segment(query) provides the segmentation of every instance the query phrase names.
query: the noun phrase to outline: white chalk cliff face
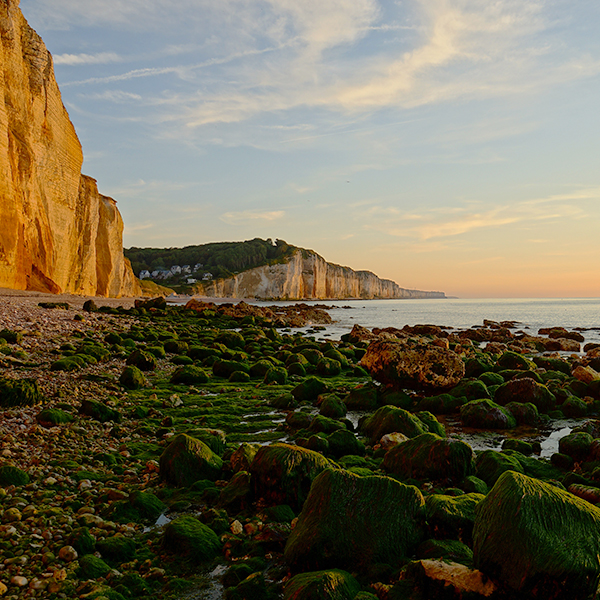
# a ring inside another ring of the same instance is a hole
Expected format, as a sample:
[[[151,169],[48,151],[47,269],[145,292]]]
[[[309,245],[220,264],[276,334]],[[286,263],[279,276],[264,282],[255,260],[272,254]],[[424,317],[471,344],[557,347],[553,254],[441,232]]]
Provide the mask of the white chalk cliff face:
[[[355,271],[349,268],[329,263],[316,253],[300,249],[286,262],[259,267],[240,273],[232,278],[199,284],[195,291],[205,296],[216,297],[295,300],[304,299],[346,299],[357,298],[362,299],[391,298],[445,298],[444,292],[429,292],[404,289],[391,280],[381,279],[369,271]]]
[[[54,75],[52,58],[40,37],[28,24],[20,11],[18,0],[0,0],[0,64],[2,95],[0,102],[0,287],[58,293],[64,292],[114,297],[140,294],[139,285],[123,252],[122,242],[123,222],[114,200],[99,194],[95,180],[81,174],[83,156],[80,143],[62,101]]]

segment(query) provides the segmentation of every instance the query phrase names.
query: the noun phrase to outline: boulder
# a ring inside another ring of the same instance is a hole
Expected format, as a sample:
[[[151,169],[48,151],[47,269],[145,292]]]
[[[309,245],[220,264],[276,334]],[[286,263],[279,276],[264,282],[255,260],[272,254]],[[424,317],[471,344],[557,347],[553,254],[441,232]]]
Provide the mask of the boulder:
[[[473,451],[469,445],[461,441],[444,439],[432,433],[424,433],[401,444],[394,446],[384,456],[383,467],[386,472],[410,478],[458,482],[467,476],[473,474]]]
[[[419,435],[428,431],[428,427],[415,415],[403,409],[387,405],[379,408],[371,415],[362,422],[361,428],[365,435],[370,437],[372,442],[377,442],[384,434],[396,432],[402,433],[411,438]]]
[[[526,403],[530,402],[534,404],[540,413],[548,413],[554,409],[556,402],[556,398],[545,385],[539,383],[529,378],[520,378],[509,381],[498,387],[495,393],[494,398],[495,402],[503,406],[511,402],[515,402]]]
[[[582,462],[586,460],[590,454],[592,448],[593,438],[589,433],[583,432],[576,432],[563,437],[559,441],[559,452],[568,455],[576,462]]]
[[[296,525],[287,542],[283,556],[294,570],[305,570],[339,568],[354,571],[364,571],[376,562],[397,565],[402,558],[410,555],[423,538],[423,519],[424,499],[417,487],[405,485],[391,478],[373,476],[361,477],[346,471],[325,470],[315,479]]]
[[[600,577],[600,509],[557,487],[509,470],[502,475],[486,498],[478,505],[473,534],[475,567],[517,592],[521,598],[533,596],[550,600],[565,600],[584,599],[596,592]]]
[[[360,591],[361,586],[354,577],[345,571],[334,569],[331,570],[302,573],[294,576],[285,584],[283,600],[313,600],[318,598],[320,600],[353,600]]]
[[[360,385],[352,389],[343,400],[348,410],[374,410],[379,406],[378,395],[378,390],[376,386],[372,384]]]
[[[359,441],[353,433],[345,429],[340,429],[327,436],[328,448],[329,453],[335,458],[339,458],[346,455],[354,455],[365,456],[365,447],[363,443]]]
[[[193,365],[184,365],[175,370],[170,379],[170,382],[174,384],[184,384],[186,385],[203,384],[208,382],[208,376],[205,371],[200,368]]]
[[[518,425],[526,425],[535,426],[539,423],[540,417],[538,409],[536,405],[530,402],[523,403],[521,402],[509,402],[505,407],[515,418]]]
[[[221,458],[217,455],[203,442],[185,434],[175,436],[159,458],[160,479],[181,487],[188,487],[198,480],[207,479],[214,481],[219,477],[223,464]]]
[[[221,544],[215,532],[209,527],[190,515],[184,515],[171,522],[166,526],[163,537],[162,544],[165,551],[185,557],[191,562],[196,563],[212,560],[221,552]]]
[[[33,379],[20,379],[0,378],[0,408],[9,408],[21,406],[32,406],[46,401],[42,393],[37,382]]]
[[[476,461],[477,475],[481,479],[490,487],[494,485],[497,480],[505,471],[512,470],[523,474],[523,468],[521,464],[516,458],[505,453],[492,450],[487,450],[479,454]]]
[[[317,452],[304,448],[287,444],[280,443],[263,447],[258,451],[251,464],[250,469],[256,498],[262,498],[267,505],[289,504],[293,510],[299,510],[307,497],[313,480],[325,469],[335,468],[334,464]]]
[[[468,493],[457,496],[453,496],[442,494],[431,494],[426,499],[426,513],[428,522],[437,537],[460,539],[470,544],[475,517],[475,508],[486,497],[481,493]],[[436,558],[431,555],[422,558]]]
[[[390,387],[429,388],[429,389],[450,388],[456,386],[464,376],[465,366],[459,355],[450,350],[422,341],[411,339],[380,339],[370,344],[365,355],[361,360],[361,365],[367,369],[373,378]]]
[[[308,377],[300,384],[295,387],[292,391],[293,396],[298,402],[307,401],[312,402],[316,401],[319,395],[326,393],[327,389],[327,385],[319,379],[315,377]]]
[[[462,406],[460,410],[460,416],[464,426],[485,429],[511,429],[516,427],[517,423],[516,419],[508,409],[501,406],[489,399],[481,399],[477,400],[473,400]]]

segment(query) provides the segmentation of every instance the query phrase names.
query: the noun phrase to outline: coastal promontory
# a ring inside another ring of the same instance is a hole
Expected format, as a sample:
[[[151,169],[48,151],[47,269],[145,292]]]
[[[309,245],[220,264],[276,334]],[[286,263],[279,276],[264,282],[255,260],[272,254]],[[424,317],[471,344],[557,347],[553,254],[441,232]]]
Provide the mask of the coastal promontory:
[[[54,74],[52,57],[40,37],[28,24],[20,10],[18,0],[1,0],[0,5],[0,70],[2,74],[2,98],[0,102],[0,270],[0,287],[58,293],[66,292],[80,294],[117,297],[138,294],[140,289],[128,261],[124,258],[122,244],[123,221],[114,200],[99,193],[95,180],[81,174],[83,155],[81,145],[63,103]]]

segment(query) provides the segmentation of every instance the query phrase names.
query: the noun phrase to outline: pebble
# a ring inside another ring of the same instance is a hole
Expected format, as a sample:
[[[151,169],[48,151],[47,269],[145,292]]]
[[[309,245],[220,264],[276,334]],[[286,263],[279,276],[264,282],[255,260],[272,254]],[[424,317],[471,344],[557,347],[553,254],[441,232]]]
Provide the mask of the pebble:
[[[244,529],[243,525],[242,524],[239,520],[234,520],[236,521],[233,521],[230,527],[231,532],[235,535],[239,535],[243,533]]]
[[[13,507],[6,510],[3,515],[3,520],[8,523],[19,521],[22,519],[22,515],[20,511],[16,508]]]
[[[29,582],[27,578],[22,576],[14,576],[10,579],[10,583],[19,587],[23,587],[27,586]]]
[[[58,554],[59,558],[67,562],[71,562],[78,558],[78,554],[76,550],[71,546],[65,546],[60,549]]]

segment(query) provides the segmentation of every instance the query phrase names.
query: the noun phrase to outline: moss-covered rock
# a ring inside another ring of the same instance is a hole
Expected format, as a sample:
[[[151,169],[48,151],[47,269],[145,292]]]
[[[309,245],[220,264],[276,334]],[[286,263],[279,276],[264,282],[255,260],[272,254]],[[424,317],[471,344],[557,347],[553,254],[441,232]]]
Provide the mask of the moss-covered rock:
[[[354,455],[365,456],[365,447],[363,443],[359,441],[353,433],[345,429],[340,429],[327,436],[328,448],[329,453],[334,457],[337,458],[348,455]]]
[[[181,355],[186,354],[189,350],[189,344],[182,340],[176,340],[172,339],[172,340],[165,341],[164,346],[165,351],[172,354]]]
[[[423,515],[424,501],[419,489],[386,477],[360,477],[347,471],[326,470],[315,479],[296,526],[289,538],[284,551],[285,560],[296,570],[306,570],[336,568],[363,571],[375,563],[397,564],[403,557],[410,555],[423,538]]]
[[[354,600],[361,587],[357,580],[351,575],[345,571],[339,570],[329,570],[327,571],[322,571],[302,573],[294,576],[286,583],[284,590],[284,600]]]
[[[202,369],[193,365],[184,365],[175,370],[170,379],[170,382],[174,384],[183,384],[188,385],[203,384],[208,382],[208,374]]]
[[[335,377],[340,375],[342,367],[341,368],[341,363],[337,360],[323,357],[317,362],[316,367],[316,372],[322,377]]]
[[[79,410],[79,413],[90,417],[101,422],[106,422],[111,421],[118,422],[121,420],[121,416],[120,412],[112,408],[101,402],[89,399],[84,399]]]
[[[504,378],[499,373],[491,372],[487,372],[482,374],[477,378],[486,385],[486,387],[501,385],[505,382]]]
[[[141,370],[134,366],[126,366],[122,372],[119,379],[120,384],[127,389],[132,390],[138,389],[146,386],[147,384],[146,380]]]
[[[467,545],[457,540],[449,539],[442,540],[434,539],[429,539],[420,544],[416,552],[416,556],[421,559],[433,559],[438,558],[443,560],[456,562],[467,565],[471,565],[473,561],[473,552]]]
[[[115,566],[133,559],[136,551],[136,546],[133,539],[126,537],[120,534],[119,534],[99,540],[96,544],[96,548],[101,554],[105,561]]]
[[[27,485],[30,480],[29,476],[26,472],[19,468],[11,465],[5,465],[0,468],[0,486],[20,486]]]
[[[295,510],[299,510],[303,504],[307,496],[313,480],[325,469],[335,468],[333,463],[318,453],[301,447],[278,443],[260,448],[250,467],[256,499],[261,497],[267,505],[289,504]]]
[[[239,370],[232,372],[228,379],[229,383],[246,383],[250,382],[251,378],[248,372]]]
[[[556,398],[545,385],[539,383],[530,378],[522,378],[509,381],[498,387],[494,395],[495,402],[503,406],[511,402],[515,402],[524,403],[531,402],[537,407],[539,412],[547,413],[554,409],[556,402]]]
[[[58,408],[46,408],[36,415],[36,421],[41,424],[47,426],[53,426],[72,422],[74,418],[72,415]]]
[[[0,378],[0,407],[5,408],[9,408],[23,406],[33,406],[45,402],[45,398],[40,389],[37,382],[32,379],[18,379]]]
[[[475,519],[475,508],[484,498],[484,494],[474,493],[468,493],[457,496],[453,496],[442,494],[432,494],[426,498],[426,513],[428,522],[437,538],[454,538],[470,543]],[[420,558],[435,558],[432,556],[423,556]]]
[[[215,376],[228,379],[234,372],[239,371],[244,372],[249,375],[250,373],[250,369],[248,364],[244,362],[229,360],[216,360],[212,366],[212,371]]]
[[[588,413],[588,406],[585,401],[575,396],[570,396],[561,404],[560,409],[567,418],[578,418],[585,417]]]
[[[493,450],[487,450],[479,454],[476,461],[477,476],[488,484],[491,488],[495,483],[502,473],[509,470],[513,470],[519,473],[525,472],[519,461],[514,457],[502,452],[497,452]]]
[[[209,527],[191,515],[184,515],[169,523],[165,529],[162,541],[162,545],[165,551],[185,557],[191,562],[196,563],[204,562],[214,559],[221,551],[221,543],[215,532]]]
[[[337,419],[345,417],[347,413],[347,407],[337,395],[333,394],[328,394],[320,398],[320,414],[326,417]]]
[[[317,400],[318,396],[327,392],[327,384],[316,377],[308,377],[291,391],[294,397],[298,402],[308,401],[309,402],[313,402]]]
[[[562,599],[586,598],[596,592],[600,577],[600,509],[556,487],[513,471],[508,471],[502,475],[486,498],[478,505],[473,536],[474,563],[477,568],[516,591],[523,597]]]
[[[90,579],[98,579],[107,575],[111,571],[111,567],[103,560],[91,554],[87,554],[79,559],[79,567],[78,574],[80,578],[85,580]]]
[[[283,385],[287,383],[288,376],[288,372],[285,368],[281,367],[273,367],[268,370],[264,377],[264,383],[268,385],[270,384]]]
[[[439,395],[424,397],[418,401],[417,408],[422,411],[429,411],[435,414],[445,415],[446,414],[456,413],[467,401],[467,397],[456,397],[448,393],[438,394]]]
[[[162,513],[166,511],[167,507],[157,496],[150,492],[135,491],[130,494],[128,502],[131,506],[140,516],[142,521],[154,522]]]
[[[69,356],[57,360],[52,363],[50,367],[50,371],[61,371],[70,372],[80,370],[86,364],[81,357],[73,356]]]
[[[376,386],[372,384],[364,384],[353,388],[343,399],[344,402],[348,410],[375,410],[379,405],[378,394],[378,390]]]
[[[233,472],[235,473],[239,471],[249,471],[251,463],[261,446],[258,444],[242,443],[232,454],[230,458],[230,466]]]
[[[10,330],[6,329],[0,330],[0,339],[4,340],[10,344],[21,344],[23,340],[23,333]]]
[[[586,460],[591,451],[593,439],[589,433],[583,432],[576,432],[563,437],[559,441],[559,452],[568,455],[576,462],[581,462]]]
[[[184,434],[180,434],[175,437],[159,458],[160,470],[160,478],[172,484],[183,487],[189,487],[196,481],[204,479],[215,480],[219,477],[223,464],[221,458],[216,454],[203,442]]]
[[[444,425],[439,422],[435,416],[435,415],[428,411],[422,410],[418,412],[417,411],[416,415],[421,422],[425,425],[426,430],[437,435],[441,437],[445,437],[446,433]]]
[[[535,370],[536,366],[535,363],[522,355],[512,351],[505,351],[498,359],[496,363],[497,370]]]
[[[493,401],[489,399],[471,400],[460,408],[460,415],[464,426],[485,429],[511,429],[516,427],[517,423],[516,419],[508,409],[497,404]]]
[[[537,406],[530,402],[523,403],[519,402],[510,402],[504,407],[509,410],[516,420],[518,425],[527,425],[534,426],[538,425],[540,418],[539,412]]]
[[[444,439],[432,433],[426,433],[392,447],[384,456],[383,467],[388,473],[401,475],[409,478],[459,482],[469,475],[473,474],[473,451],[469,445],[461,441]]]
[[[69,544],[76,549],[79,556],[94,553],[96,540],[91,534],[87,527],[82,527],[74,530],[68,540]]]
[[[473,400],[485,398],[489,398],[490,396],[487,387],[481,380],[475,379],[465,379],[449,391],[450,394],[456,397],[465,397],[469,400]]]
[[[134,366],[143,371],[152,371],[156,370],[157,366],[157,361],[156,357],[152,354],[142,350],[138,349],[131,353],[127,359],[126,362],[127,365]]]
[[[319,414],[313,417],[308,428],[311,431],[315,433],[323,433],[328,434],[338,430],[346,428],[345,424],[335,419],[332,419]]]
[[[361,428],[365,435],[369,437],[374,444],[384,435],[388,433],[397,432],[402,433],[411,438],[427,432],[428,428],[417,416],[403,409],[392,406],[383,406],[378,409],[370,416],[362,422]]]

